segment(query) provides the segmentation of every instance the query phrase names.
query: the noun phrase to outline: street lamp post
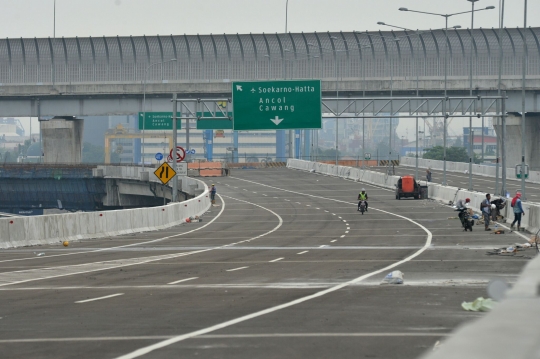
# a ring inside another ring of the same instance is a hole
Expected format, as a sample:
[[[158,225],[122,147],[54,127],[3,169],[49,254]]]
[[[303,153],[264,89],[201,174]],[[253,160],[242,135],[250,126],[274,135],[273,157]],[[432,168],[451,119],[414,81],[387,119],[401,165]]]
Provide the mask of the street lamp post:
[[[447,74],[448,40],[448,18],[452,16],[486,10],[494,9],[494,6],[489,6],[485,8],[449,14],[445,14],[435,13],[413,10],[408,9],[403,7],[399,8],[400,11],[405,11],[418,13],[437,16],[441,16],[445,18],[445,26],[444,30],[445,38],[445,44],[444,67],[444,95],[445,99],[442,104],[444,117],[443,130],[443,185],[447,185],[446,174],[446,157],[447,135],[447,120],[448,116],[446,112],[447,102],[448,99],[447,94]],[[462,27],[458,25],[452,27],[455,29]]]
[[[142,137],[142,152],[141,157],[142,165],[144,168],[145,164],[144,162],[145,148],[145,125],[146,105],[145,101],[146,95],[146,86],[149,68],[150,69],[152,66],[160,64],[162,67],[165,63],[177,61],[177,60],[178,59],[174,58],[169,60],[160,62],[152,63],[147,66],[145,70],[145,76],[143,86],[143,119],[142,121],[143,125],[142,132],[143,130]]]
[[[526,201],[525,184],[525,173],[526,175],[525,166],[525,138],[526,134],[525,127],[525,123],[526,117],[525,113],[526,109],[525,104],[525,89],[526,67],[527,61],[526,63],[528,49],[527,48],[526,38],[527,28],[526,29],[527,21],[527,0],[524,0],[524,14],[523,37],[523,41],[524,45],[523,52],[522,75],[522,120],[521,127],[522,143],[521,152],[522,156],[521,161],[521,187],[522,199]]]
[[[415,164],[415,178],[418,179],[418,116],[416,116],[416,150],[415,159],[416,157]],[[417,68],[415,59],[413,54],[413,61],[415,62],[416,82],[416,96],[419,97],[419,72]],[[392,27],[407,31],[414,31],[414,30],[408,29],[403,27],[387,24],[383,22],[379,22],[376,24],[380,25]],[[420,52],[421,40],[420,36],[421,32],[415,31],[417,36],[417,43],[418,47],[417,51]],[[414,51],[413,52],[414,55]]]

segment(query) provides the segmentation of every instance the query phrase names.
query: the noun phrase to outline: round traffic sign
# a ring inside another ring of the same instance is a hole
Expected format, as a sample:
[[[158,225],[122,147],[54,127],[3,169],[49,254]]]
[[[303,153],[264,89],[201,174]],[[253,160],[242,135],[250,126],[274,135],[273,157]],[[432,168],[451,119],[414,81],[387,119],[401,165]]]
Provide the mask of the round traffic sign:
[[[176,149],[176,162],[180,162],[184,160],[186,155],[186,151],[180,146],[177,146]],[[173,160],[173,151],[172,148],[167,159],[170,162],[174,161]]]
[[[156,160],[161,161],[163,158],[163,154],[159,152],[155,155]]]

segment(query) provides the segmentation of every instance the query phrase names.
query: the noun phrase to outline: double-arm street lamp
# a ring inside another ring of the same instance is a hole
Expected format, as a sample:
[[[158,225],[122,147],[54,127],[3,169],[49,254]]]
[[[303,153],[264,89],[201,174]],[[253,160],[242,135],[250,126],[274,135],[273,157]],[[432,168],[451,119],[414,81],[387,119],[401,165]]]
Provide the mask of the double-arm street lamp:
[[[447,91],[447,67],[448,59],[447,61],[448,53],[448,19],[453,16],[458,15],[476,12],[477,11],[489,10],[494,8],[493,6],[489,6],[485,8],[467,11],[459,12],[448,14],[444,14],[413,10],[403,7],[399,8],[400,11],[404,11],[417,13],[435,16],[440,16],[445,18],[445,25],[444,29],[445,39],[444,70],[444,93],[445,101],[443,101],[443,113],[444,117],[443,132],[443,185],[447,185],[446,174],[446,154],[447,126],[447,115],[446,111]],[[452,26],[456,29],[462,26]]]
[[[348,50],[337,50],[319,46],[312,43],[308,43],[308,46],[316,47],[322,50],[326,50],[331,52],[334,54],[334,58],[336,82],[336,109],[335,114],[336,112],[335,127],[335,164],[338,166],[339,162],[338,148],[339,150],[338,141],[338,133],[339,126],[338,128],[339,106],[339,88],[338,81],[339,83],[338,66],[338,53],[348,52],[354,49]],[[333,40],[339,40],[347,43],[347,40],[340,39],[334,36],[329,37]],[[359,43],[355,43],[361,48],[370,48],[370,45],[363,45]]]
[[[406,28],[381,22],[379,22],[376,24],[390,27],[395,28],[406,31],[411,31],[416,33],[417,37],[417,47],[418,45],[417,51],[419,54],[421,45],[421,40],[420,36],[421,32],[417,30],[413,30]],[[416,151],[415,158],[416,156],[415,171],[415,178],[418,179],[418,139],[419,141],[418,134],[418,116],[416,116],[416,131],[415,129],[416,137]],[[416,96],[419,97],[419,74],[418,67],[415,61],[419,59],[419,57],[415,59],[414,52],[412,50],[413,56],[412,60],[415,62],[416,84]]]
[[[176,60],[178,59],[174,58],[166,61],[164,61],[152,63],[147,66],[145,70],[145,74],[143,86],[143,104],[142,108],[143,112],[143,117],[142,121],[143,125],[142,130],[143,131],[142,136],[142,148],[141,159],[143,167],[145,166],[144,160],[145,152],[145,127],[146,117],[145,119],[146,111],[146,105],[145,101],[146,95],[146,85],[148,76],[148,72],[151,67],[157,65],[161,65],[162,69],[162,81],[163,79],[163,64],[178,61]],[[174,116],[176,114],[173,114],[173,118]]]

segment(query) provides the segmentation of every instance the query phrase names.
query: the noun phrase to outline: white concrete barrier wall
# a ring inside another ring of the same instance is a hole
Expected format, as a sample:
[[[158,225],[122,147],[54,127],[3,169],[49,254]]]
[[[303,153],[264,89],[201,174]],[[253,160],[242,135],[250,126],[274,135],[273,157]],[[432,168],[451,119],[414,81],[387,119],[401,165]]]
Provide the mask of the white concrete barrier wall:
[[[66,240],[73,240],[105,237],[145,231],[162,229],[183,223],[189,216],[200,216],[206,212],[211,205],[207,186],[204,182],[190,178],[188,182],[195,184],[203,190],[202,194],[189,200],[159,207],[93,212],[87,212],[29,217],[13,217],[0,219],[0,248],[6,248],[57,243]],[[134,167],[128,168],[107,166],[107,176],[111,175],[110,168],[114,169],[114,175],[120,176],[125,175],[137,180],[141,168]]]
[[[473,164],[472,167],[472,171],[473,175],[487,176],[492,177],[496,177],[496,167],[492,166]],[[418,159],[418,166],[421,168],[430,168],[438,170],[443,170],[443,161],[424,159]],[[469,164],[461,162],[453,162],[447,161],[447,171],[463,173],[469,169]],[[416,159],[413,157],[407,157],[405,156],[400,158],[400,165],[410,167],[416,167]],[[530,171],[529,178],[525,181],[533,183],[540,183],[540,171]],[[507,179],[516,179],[516,173],[515,168],[507,168]],[[499,175],[503,174],[502,173],[500,168]]]

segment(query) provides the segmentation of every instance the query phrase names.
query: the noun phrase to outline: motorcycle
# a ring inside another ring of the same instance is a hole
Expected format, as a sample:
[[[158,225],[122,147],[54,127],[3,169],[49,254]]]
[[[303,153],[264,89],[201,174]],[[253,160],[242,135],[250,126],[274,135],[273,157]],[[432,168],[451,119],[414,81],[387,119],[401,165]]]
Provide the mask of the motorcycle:
[[[363,215],[366,209],[366,202],[367,201],[363,200],[359,202],[358,207],[358,211],[360,211],[362,215]]]
[[[472,232],[473,230],[474,220],[470,215],[468,211],[468,208],[464,207],[455,210],[459,212],[458,216],[465,231],[469,230]]]

